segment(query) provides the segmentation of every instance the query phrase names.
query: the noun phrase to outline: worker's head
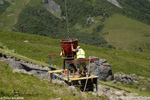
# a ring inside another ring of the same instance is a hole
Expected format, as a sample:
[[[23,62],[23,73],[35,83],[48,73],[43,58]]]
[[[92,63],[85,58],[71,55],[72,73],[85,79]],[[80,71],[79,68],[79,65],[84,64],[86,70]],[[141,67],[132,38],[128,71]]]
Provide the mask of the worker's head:
[[[81,46],[77,46],[77,49],[81,48],[79,47]]]

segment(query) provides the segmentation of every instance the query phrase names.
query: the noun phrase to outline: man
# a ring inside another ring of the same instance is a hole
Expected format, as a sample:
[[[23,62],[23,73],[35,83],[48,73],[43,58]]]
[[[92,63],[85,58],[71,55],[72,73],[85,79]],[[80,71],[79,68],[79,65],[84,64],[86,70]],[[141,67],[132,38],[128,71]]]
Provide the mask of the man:
[[[65,70],[66,61],[69,60],[67,61],[72,60],[74,60],[74,57],[73,59],[70,55],[70,57],[62,58],[64,59],[63,62],[63,70]],[[78,71],[77,70],[74,64],[70,64],[68,65],[74,69],[74,71]],[[62,55],[63,55],[61,51],[60,56],[63,57]]]
[[[73,47],[73,43],[71,46],[72,51],[77,53],[77,60],[85,59],[85,53],[83,49],[79,46],[78,45],[77,49],[74,49]],[[77,70],[80,74],[81,73],[80,66],[81,64],[82,66],[85,72],[86,70],[87,72],[86,63],[84,62],[80,63],[77,63]]]

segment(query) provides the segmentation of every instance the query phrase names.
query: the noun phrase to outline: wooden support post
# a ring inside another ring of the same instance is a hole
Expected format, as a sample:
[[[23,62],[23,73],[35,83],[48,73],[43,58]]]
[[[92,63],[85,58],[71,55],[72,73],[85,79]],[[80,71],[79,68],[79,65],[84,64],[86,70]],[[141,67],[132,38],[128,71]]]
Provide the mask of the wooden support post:
[[[68,86],[69,84],[69,64],[67,60],[67,76]]]
[[[84,74],[84,70],[82,68],[82,76]]]
[[[73,78],[75,74],[75,70],[73,70]]]
[[[69,71],[69,75],[71,75],[71,71]]]

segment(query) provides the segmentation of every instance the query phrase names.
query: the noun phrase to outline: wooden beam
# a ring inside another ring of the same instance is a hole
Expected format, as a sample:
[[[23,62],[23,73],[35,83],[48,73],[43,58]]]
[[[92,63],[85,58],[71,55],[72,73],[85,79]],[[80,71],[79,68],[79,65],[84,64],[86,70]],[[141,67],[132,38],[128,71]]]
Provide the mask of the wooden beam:
[[[67,63],[68,61],[69,64],[74,63],[79,63],[92,61],[96,61],[100,58],[92,58],[90,59],[86,59],[74,60],[70,60],[65,62]]]

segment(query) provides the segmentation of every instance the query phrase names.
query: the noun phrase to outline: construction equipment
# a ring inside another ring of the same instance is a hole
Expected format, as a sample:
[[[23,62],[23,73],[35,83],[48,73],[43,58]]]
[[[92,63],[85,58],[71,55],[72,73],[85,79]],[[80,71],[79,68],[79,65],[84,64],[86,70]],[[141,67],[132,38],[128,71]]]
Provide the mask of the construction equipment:
[[[75,57],[73,56],[77,54],[71,50],[71,44],[75,44],[72,46],[75,48],[77,48],[78,44],[78,40],[76,39],[68,39],[64,40],[61,40],[61,48],[62,56],[65,58]]]
[[[52,82],[52,80],[57,78],[63,80],[69,85],[80,85],[80,88],[82,91],[87,90],[94,90],[92,89],[96,88],[96,90],[98,90],[97,85],[98,87],[99,71],[99,58],[84,59],[78,60],[68,60],[65,62],[67,65],[67,69],[63,70],[64,69],[60,70],[52,70],[51,62],[51,58],[54,57],[60,57],[60,54],[52,54],[50,55],[49,55],[50,71],[49,70],[50,75],[50,79]],[[94,62],[95,60],[98,64],[98,67],[97,72],[98,72],[97,76],[93,75],[90,75],[86,74],[85,76],[85,73],[87,73],[82,70],[82,74],[80,75],[78,75],[80,74],[74,71],[70,71],[69,68],[69,64],[72,64],[86,62]],[[75,54],[71,51],[71,43],[74,43],[75,49],[77,46],[78,42],[77,40],[69,41],[63,41],[65,40],[61,41],[61,46],[63,54],[64,52],[62,59],[63,59],[69,56],[70,57],[74,57]],[[86,84],[86,89],[84,89],[84,88]],[[93,84],[95,84],[95,87],[94,86]]]
[[[68,39],[64,40],[61,40],[61,55],[59,54],[53,54],[49,55],[50,71],[49,70],[50,75],[50,79],[52,82],[52,79],[56,79],[57,78],[63,80],[69,85],[80,85],[80,89],[83,91],[88,90],[93,90],[95,84],[95,87],[97,91],[98,89],[98,84],[99,80],[98,82],[99,76],[99,58],[86,59],[74,60],[74,55],[75,57],[76,53],[72,51],[71,46],[71,44],[73,44],[73,48],[75,48],[76,49],[78,45],[78,40],[76,39],[70,39],[69,34],[69,29],[68,18],[67,11],[66,0],[65,1],[66,18],[67,30]],[[93,75],[90,75],[88,71],[88,74],[82,70],[82,74],[80,76],[79,73],[74,70],[73,71],[69,70],[69,65],[77,63],[90,62],[92,62],[95,61],[98,63],[97,73],[98,72],[97,76]],[[66,60],[64,60],[67,65],[67,69],[57,70],[52,70],[51,62],[51,58],[53,57],[57,57],[61,56],[61,57]]]

